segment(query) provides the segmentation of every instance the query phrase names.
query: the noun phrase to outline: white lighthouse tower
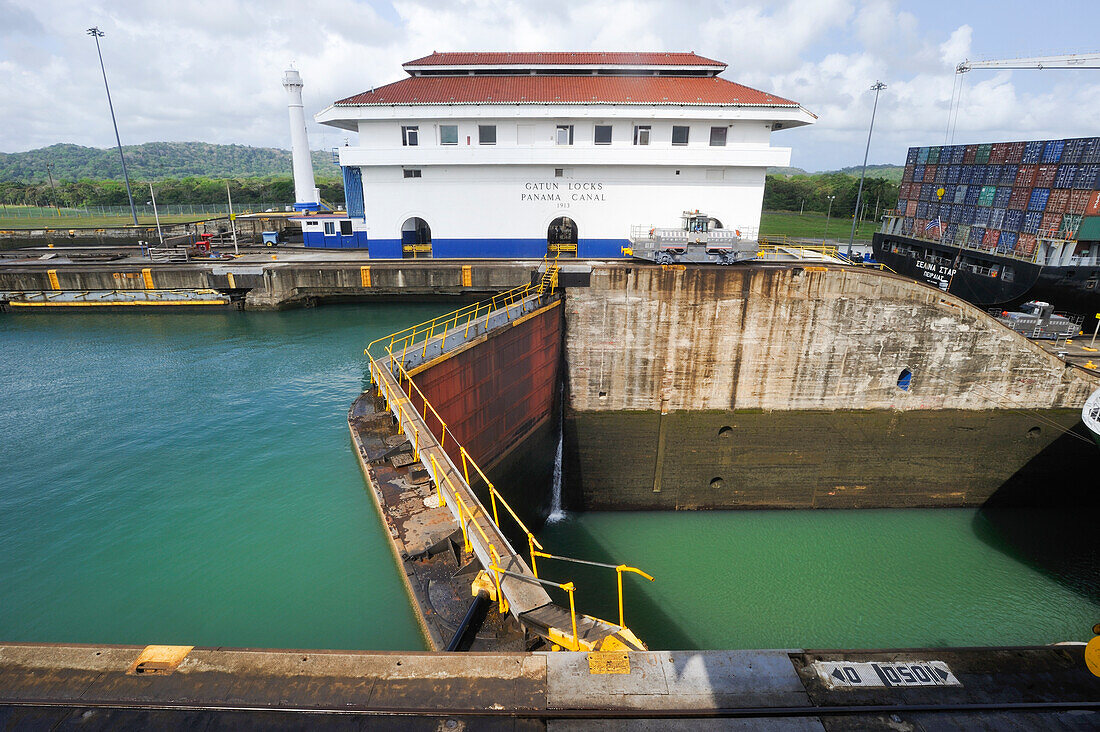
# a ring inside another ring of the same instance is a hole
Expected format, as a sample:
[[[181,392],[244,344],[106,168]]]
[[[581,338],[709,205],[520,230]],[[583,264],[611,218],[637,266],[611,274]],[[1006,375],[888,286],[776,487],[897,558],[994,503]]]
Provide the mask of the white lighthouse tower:
[[[295,210],[313,211],[321,209],[319,191],[316,187],[306,129],[302,93],[303,82],[297,70],[292,68],[285,71],[283,85],[288,94],[288,105],[291,135],[293,170],[295,189]]]

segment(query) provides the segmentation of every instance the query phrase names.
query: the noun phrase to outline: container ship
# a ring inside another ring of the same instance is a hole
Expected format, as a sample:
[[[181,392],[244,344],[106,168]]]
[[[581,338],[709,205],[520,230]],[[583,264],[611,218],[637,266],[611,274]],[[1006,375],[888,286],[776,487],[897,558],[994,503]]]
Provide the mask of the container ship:
[[[984,307],[1014,304],[1031,299],[1048,301],[1063,309],[1092,314],[1100,305],[1100,137],[1055,140],[916,147],[909,148],[895,215],[885,216],[881,230],[873,238],[874,258],[899,272],[928,283]]]

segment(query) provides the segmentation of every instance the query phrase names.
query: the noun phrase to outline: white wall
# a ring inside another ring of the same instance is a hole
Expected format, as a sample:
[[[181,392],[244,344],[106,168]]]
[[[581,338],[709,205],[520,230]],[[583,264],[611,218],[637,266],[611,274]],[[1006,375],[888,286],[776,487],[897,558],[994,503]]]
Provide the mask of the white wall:
[[[363,177],[368,229],[372,239],[397,239],[403,222],[414,215],[427,220],[434,238],[545,238],[548,224],[557,216],[568,216],[577,222],[580,239],[627,239],[632,225],[679,227],[681,211],[697,208],[722,221],[726,228],[755,229],[759,224],[765,172],[764,167],[637,167],[579,166],[566,169],[563,178],[555,177],[553,167],[540,166],[437,166],[422,168],[422,178],[405,179],[400,167],[363,167]]]

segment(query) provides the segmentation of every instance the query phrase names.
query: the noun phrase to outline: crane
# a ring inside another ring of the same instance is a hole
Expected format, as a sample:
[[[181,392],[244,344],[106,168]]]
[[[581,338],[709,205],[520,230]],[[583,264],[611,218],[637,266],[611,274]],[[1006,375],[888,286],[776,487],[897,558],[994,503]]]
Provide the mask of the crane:
[[[1073,54],[978,61],[965,60],[957,65],[956,74],[963,74],[975,69],[1034,69],[1038,70],[1049,69],[1095,69],[1100,68],[1100,53],[1087,53],[1083,54]]]
[[[948,123],[945,133],[944,144],[948,143],[949,138],[953,140],[955,127],[963,92],[962,75],[974,70],[1033,70],[1056,69],[1100,69],[1100,52],[1070,54],[976,61],[965,60],[957,65],[949,108]]]

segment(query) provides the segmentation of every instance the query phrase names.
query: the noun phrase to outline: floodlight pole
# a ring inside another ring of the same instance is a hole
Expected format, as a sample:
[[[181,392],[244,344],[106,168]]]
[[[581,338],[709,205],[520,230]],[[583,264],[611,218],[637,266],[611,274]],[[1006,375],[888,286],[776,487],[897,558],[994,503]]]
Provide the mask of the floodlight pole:
[[[888,87],[886,84],[880,81],[876,81],[869,89],[875,92],[875,98],[865,152],[865,157],[863,163],[855,208],[853,216],[853,221],[851,233],[846,255],[850,260],[852,256],[852,248],[857,225],[859,218],[859,212],[866,168],[869,153],[869,149],[875,116],[877,109],[877,103],[880,91]]]
[[[105,35],[97,26],[87,29],[87,34],[95,39],[109,106],[116,137],[116,141],[120,157],[134,226],[138,226],[138,222],[125,161],[110,93],[100,47],[99,38]]]

